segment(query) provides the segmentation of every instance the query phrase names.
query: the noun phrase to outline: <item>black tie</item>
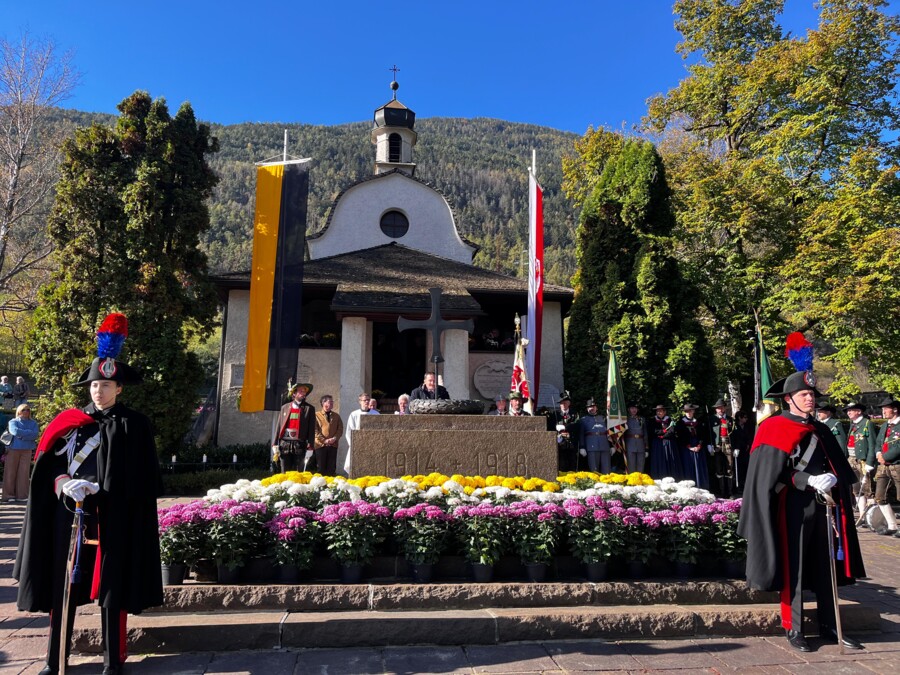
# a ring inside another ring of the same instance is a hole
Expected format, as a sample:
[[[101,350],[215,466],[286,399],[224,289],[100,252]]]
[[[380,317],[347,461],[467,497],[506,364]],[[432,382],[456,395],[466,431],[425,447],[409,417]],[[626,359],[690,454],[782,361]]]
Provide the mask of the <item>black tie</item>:
[[[326,419],[329,424],[331,420],[331,411],[327,411],[326,414]]]

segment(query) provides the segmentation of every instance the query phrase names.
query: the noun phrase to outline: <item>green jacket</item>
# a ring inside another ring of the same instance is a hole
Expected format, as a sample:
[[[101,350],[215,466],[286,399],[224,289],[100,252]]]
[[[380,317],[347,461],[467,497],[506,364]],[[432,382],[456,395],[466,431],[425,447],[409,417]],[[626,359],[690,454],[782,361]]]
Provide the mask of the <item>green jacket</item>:
[[[882,451],[885,462],[890,463],[896,462],[900,457],[900,422],[892,425],[886,421],[880,429],[876,442],[876,452]]]
[[[831,430],[846,458],[848,456],[847,441],[847,436],[841,421],[834,417],[831,417],[823,422]]]
[[[865,460],[866,464],[875,467],[877,464],[875,455],[877,450],[876,439],[878,432],[877,426],[868,418],[864,417],[860,417],[856,422],[851,422],[848,440],[848,448],[849,446],[849,438],[853,439],[853,448],[856,460]]]

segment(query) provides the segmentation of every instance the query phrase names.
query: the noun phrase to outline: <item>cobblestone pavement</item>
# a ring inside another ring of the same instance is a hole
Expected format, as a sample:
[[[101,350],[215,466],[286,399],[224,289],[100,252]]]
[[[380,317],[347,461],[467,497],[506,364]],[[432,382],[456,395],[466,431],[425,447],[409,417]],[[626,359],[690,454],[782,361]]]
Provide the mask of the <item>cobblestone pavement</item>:
[[[782,637],[550,641],[546,642],[448,647],[400,647],[209,652],[131,656],[123,671],[131,675],[298,675],[309,674],[338,675],[440,673],[723,673],[880,673],[894,675],[900,674],[900,598],[896,583],[900,569],[900,539],[880,536],[865,530],[860,539],[869,578],[841,591],[841,597],[876,606],[882,615],[882,633],[855,634],[865,644],[865,650],[841,655],[837,647],[810,637],[813,652],[804,655],[789,648]],[[25,504],[15,503],[0,508],[0,675],[36,674],[43,666],[47,619],[15,611],[15,584],[10,575]],[[69,672],[73,675],[99,674],[102,668],[100,657],[73,655]],[[853,626],[844,626],[846,632],[853,634]]]

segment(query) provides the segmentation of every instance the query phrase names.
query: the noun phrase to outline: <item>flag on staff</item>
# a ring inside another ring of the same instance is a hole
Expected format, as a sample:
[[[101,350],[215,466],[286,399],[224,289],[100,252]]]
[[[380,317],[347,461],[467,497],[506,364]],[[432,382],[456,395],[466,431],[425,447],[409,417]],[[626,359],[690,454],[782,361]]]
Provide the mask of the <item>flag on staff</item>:
[[[280,409],[286,384],[291,379],[295,379],[299,354],[300,316],[309,176],[309,159],[261,163],[257,167],[257,181],[247,342],[243,384],[240,403],[242,413]]]
[[[533,155],[532,168],[529,172],[529,275],[528,298],[528,316],[526,326],[526,337],[529,348],[526,353],[527,372],[532,376],[532,393],[536,400],[539,394],[543,300],[543,266],[544,260],[542,198],[542,189],[535,177],[535,160]]]
[[[756,367],[756,379],[754,411],[756,412],[756,419],[757,425],[776,412],[778,408],[775,400],[764,396],[773,383],[768,357],[764,347],[760,326],[757,322],[756,329],[755,345]]]
[[[520,318],[516,315],[515,322],[515,349],[513,371],[511,380],[510,391],[514,391],[519,393],[523,396],[524,402],[523,409],[530,413],[532,412],[531,397],[527,373],[526,358],[528,340],[521,337],[520,324]]]
[[[609,345],[604,345],[604,350],[609,351],[607,398],[607,432],[610,442],[624,454],[624,435],[627,429],[627,411],[616,354],[616,349]]]

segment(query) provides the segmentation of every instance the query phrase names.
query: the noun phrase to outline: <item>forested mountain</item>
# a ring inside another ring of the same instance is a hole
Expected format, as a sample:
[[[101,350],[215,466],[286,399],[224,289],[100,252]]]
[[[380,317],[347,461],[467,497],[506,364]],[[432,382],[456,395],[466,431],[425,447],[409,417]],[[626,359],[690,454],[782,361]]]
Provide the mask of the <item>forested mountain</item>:
[[[545,251],[547,282],[567,285],[574,270],[573,240],[578,216],[561,192],[561,156],[571,150],[576,135],[547,128],[488,119],[429,118],[417,121],[418,142],[413,151],[417,177],[445,193],[454,209],[462,235],[482,247],[474,260],[478,265],[509,274],[522,274],[526,258],[528,230],[527,171],[533,148],[537,151],[538,177],[544,189]],[[255,177],[254,162],[282,155],[284,129],[289,133],[289,154],[314,158],[309,205],[308,232],[313,233],[323,228],[333,201],[342,189],[373,173],[375,148],[370,139],[371,124],[362,122],[335,126],[264,124],[213,125],[213,133],[220,141],[220,150],[211,163],[221,179],[210,206],[211,226],[205,243],[213,273],[250,268]]]

